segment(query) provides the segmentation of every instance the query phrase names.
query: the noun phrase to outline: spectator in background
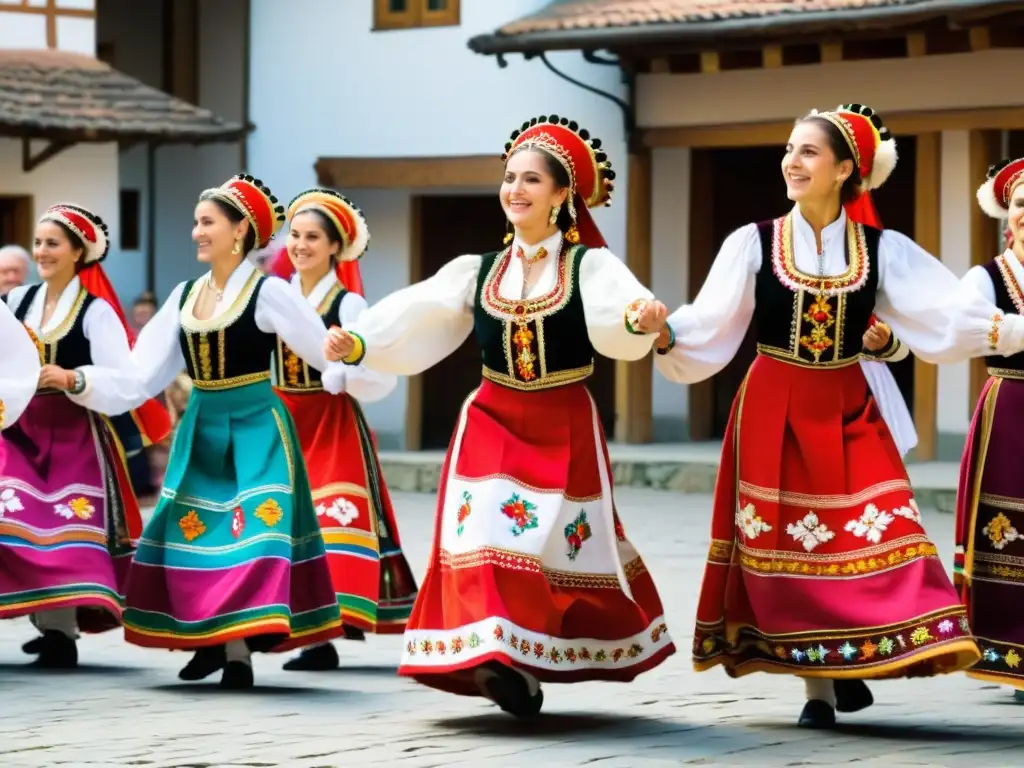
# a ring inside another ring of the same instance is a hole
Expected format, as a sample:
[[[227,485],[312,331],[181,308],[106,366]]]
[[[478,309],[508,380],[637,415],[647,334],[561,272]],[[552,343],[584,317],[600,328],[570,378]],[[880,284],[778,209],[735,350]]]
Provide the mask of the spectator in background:
[[[7,245],[0,248],[0,296],[6,296],[12,289],[23,285],[27,281],[31,266],[31,256],[25,249],[17,245]]]
[[[134,302],[132,308],[131,322],[137,334],[152,318],[156,313],[159,307],[155,296],[152,292],[146,291],[139,295]]]

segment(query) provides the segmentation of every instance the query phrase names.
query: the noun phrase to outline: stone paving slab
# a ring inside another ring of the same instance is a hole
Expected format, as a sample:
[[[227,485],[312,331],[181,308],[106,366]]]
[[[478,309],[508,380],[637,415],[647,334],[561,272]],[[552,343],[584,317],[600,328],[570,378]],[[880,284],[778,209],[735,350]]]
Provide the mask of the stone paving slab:
[[[692,766],[914,766],[1001,768],[1024,765],[1024,708],[1013,704],[1010,690],[982,684],[960,675],[925,680],[889,681],[873,685],[877,704],[864,712],[844,717],[844,726],[834,733],[808,733],[793,725],[803,701],[801,683],[793,678],[760,674],[733,681],[717,669],[698,675],[691,670],[687,652],[706,547],[710,497],[625,488],[618,497],[627,532],[641,551],[662,593],[669,627],[681,652],[631,685],[593,683],[546,687],[545,716],[536,722],[516,722],[482,700],[444,695],[395,676],[402,639],[385,637],[341,644],[342,670],[320,675],[282,672],[282,656],[256,657],[257,688],[250,692],[224,693],[214,683],[186,685],[175,678],[187,655],[126,646],[116,632],[81,640],[82,669],[67,674],[26,671],[19,645],[34,633],[26,620],[0,622],[0,768],[140,766],[144,768],[316,768],[387,765],[404,768],[505,766],[629,768]],[[410,560],[417,574],[423,571],[431,534],[432,496],[397,493],[395,501]],[[950,564],[952,517],[926,512],[926,525]]]

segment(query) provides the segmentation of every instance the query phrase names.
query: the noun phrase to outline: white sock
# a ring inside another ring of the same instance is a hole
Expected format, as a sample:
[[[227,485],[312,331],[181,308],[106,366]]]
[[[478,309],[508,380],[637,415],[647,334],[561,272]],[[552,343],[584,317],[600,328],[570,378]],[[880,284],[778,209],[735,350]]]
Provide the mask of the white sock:
[[[226,662],[241,662],[251,667],[251,653],[245,641],[246,640],[231,640],[226,643],[225,648]]]
[[[818,700],[823,701],[834,708],[836,703],[834,684],[833,680],[821,678],[804,678],[806,697],[809,700]]]
[[[78,637],[77,626],[76,609],[72,607],[55,609],[36,613],[34,617],[36,626],[41,632],[52,631],[58,631],[73,640]]]

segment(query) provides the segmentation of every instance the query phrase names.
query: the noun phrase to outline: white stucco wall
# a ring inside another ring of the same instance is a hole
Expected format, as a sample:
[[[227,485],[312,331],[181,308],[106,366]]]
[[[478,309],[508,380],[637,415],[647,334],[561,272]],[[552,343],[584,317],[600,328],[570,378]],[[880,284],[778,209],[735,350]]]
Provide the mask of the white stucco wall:
[[[511,55],[507,69],[499,68],[494,58],[471,53],[467,40],[544,6],[548,0],[462,0],[461,26],[373,32],[372,3],[325,0],[252,0],[251,120],[257,127],[249,142],[249,170],[265,179],[284,200],[317,182],[313,166],[319,157],[425,157],[500,154],[510,132],[531,117],[552,112],[572,118],[601,138],[618,174],[614,207],[595,211],[595,216],[613,251],[625,252],[626,154],[621,113],[615,105],[559,79],[540,62]],[[406,284],[409,267],[409,192],[405,190],[344,190],[365,211],[373,234],[372,250],[361,263],[370,302]],[[618,68],[586,64],[579,53],[551,55],[553,65],[594,86],[623,95]],[[387,400],[367,406],[368,420],[381,435],[395,435],[404,431],[406,386],[405,380]],[[493,189],[477,191],[496,194],[501,179],[496,174]]]

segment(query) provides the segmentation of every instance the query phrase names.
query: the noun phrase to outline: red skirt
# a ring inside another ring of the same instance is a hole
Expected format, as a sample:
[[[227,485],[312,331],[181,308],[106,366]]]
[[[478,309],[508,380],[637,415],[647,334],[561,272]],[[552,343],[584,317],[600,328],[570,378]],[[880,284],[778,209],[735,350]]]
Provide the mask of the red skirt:
[[[526,670],[543,682],[570,682],[590,680],[630,681],[674,654],[657,590],[639,555],[627,539],[616,515],[606,445],[593,402],[583,383],[525,393],[486,381],[465,402],[442,472],[431,560],[405,634],[406,645],[398,673],[436,688],[463,695],[480,695],[471,672],[484,662],[495,661]]]
[[[325,542],[331,577],[344,624],[377,634],[397,634],[403,631],[416,596],[416,583],[402,550],[392,503],[381,472],[373,437],[357,401],[347,395],[332,395],[325,392],[296,393],[278,390],[278,394],[293,416],[307,468],[314,503]]]
[[[963,670],[981,658],[964,610],[921,521],[905,468],[858,365],[829,369],[810,369],[758,355],[736,397],[724,441],[712,518],[712,540],[699,602],[693,650],[694,666],[699,671],[721,664],[731,677],[761,671],[827,678],[873,678],[929,675]]]

